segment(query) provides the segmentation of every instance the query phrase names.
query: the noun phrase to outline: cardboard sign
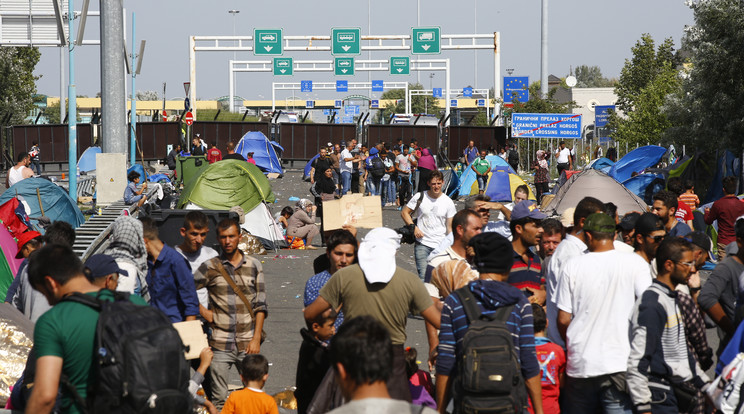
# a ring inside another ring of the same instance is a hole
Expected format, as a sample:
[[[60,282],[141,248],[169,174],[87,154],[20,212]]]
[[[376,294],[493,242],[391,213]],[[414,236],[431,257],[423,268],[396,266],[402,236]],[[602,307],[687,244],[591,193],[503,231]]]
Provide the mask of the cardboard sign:
[[[173,325],[179,334],[183,342],[187,349],[185,353],[185,357],[187,360],[198,359],[202,350],[209,346],[207,337],[202,328],[200,321],[194,320],[175,323]]]
[[[325,230],[341,229],[343,225],[351,225],[358,228],[373,228],[382,227],[382,216],[381,201],[379,196],[369,196],[365,197],[360,194],[347,194],[338,200],[326,201],[323,202],[323,221]]]

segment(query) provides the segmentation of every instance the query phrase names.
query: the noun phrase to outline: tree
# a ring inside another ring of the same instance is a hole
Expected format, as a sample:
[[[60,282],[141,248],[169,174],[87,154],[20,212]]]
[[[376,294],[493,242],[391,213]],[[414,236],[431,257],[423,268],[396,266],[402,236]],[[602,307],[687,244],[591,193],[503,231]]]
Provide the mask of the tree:
[[[138,101],[157,101],[159,100],[159,96],[157,91],[147,90],[149,91],[137,91],[135,96]]]
[[[11,115],[10,124],[20,124],[33,108],[33,97],[36,93],[35,81],[40,78],[33,75],[33,71],[40,58],[40,53],[37,47],[0,47],[0,119],[4,119],[9,112]]]
[[[383,121],[390,118],[394,114],[401,114],[405,113],[405,89],[393,89],[384,92],[381,97],[381,100],[397,100],[396,104],[387,104],[383,110],[379,112],[379,117],[378,121]],[[423,113],[435,114],[439,114],[438,100],[430,96],[416,95],[411,97],[411,109],[414,114],[425,114]],[[409,90],[424,90],[423,86],[419,83],[414,84],[409,84]]]
[[[741,46],[744,42],[744,11],[739,0],[711,0],[707,1],[688,2],[695,16],[695,25],[687,29],[683,41],[683,50],[689,51],[689,68],[682,80],[680,92],[672,96],[666,108],[666,112],[673,125],[667,132],[667,138],[696,149],[728,149],[740,154],[744,147],[744,56],[741,52]]]
[[[572,107],[576,106],[576,103],[572,101],[564,103],[560,103],[555,99],[555,95],[558,89],[557,87],[550,88],[547,98],[541,98],[540,87],[540,81],[535,81],[528,87],[529,95],[529,101],[525,103],[518,102],[515,98],[512,102],[514,105],[513,112],[518,113],[570,113]]]
[[[44,111],[44,116],[46,117],[49,124],[60,124],[63,122],[60,118],[59,108],[60,108],[59,102],[47,105]],[[65,102],[65,117],[67,117],[69,107],[67,99]],[[78,106],[77,111],[76,121],[81,121],[80,113],[80,109]]]
[[[577,82],[577,87],[582,88],[612,87],[617,81],[613,79],[608,79],[603,76],[599,67],[599,66],[578,65],[574,71]]]
[[[626,60],[615,88],[615,92],[618,98],[616,102],[618,110],[627,113],[633,110],[643,89],[653,81],[664,69],[667,62],[675,68],[679,62],[675,57],[672,38],[666,38],[656,51],[653,38],[646,32],[631,50],[632,58]]]

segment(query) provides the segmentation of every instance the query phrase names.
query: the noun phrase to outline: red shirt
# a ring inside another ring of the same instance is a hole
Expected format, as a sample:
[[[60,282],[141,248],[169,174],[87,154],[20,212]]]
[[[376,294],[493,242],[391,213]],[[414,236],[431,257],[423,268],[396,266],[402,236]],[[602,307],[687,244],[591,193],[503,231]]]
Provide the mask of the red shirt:
[[[248,157],[246,161],[255,165],[256,165],[256,161],[251,157]]]
[[[543,410],[545,414],[556,414],[560,413],[560,407],[558,401],[560,393],[560,375],[564,373],[566,368],[566,360],[564,350],[558,345],[551,342],[546,337],[535,337],[537,359],[541,369],[541,379]],[[535,414],[530,402],[529,410],[531,414]]]
[[[678,200],[678,207],[675,214],[675,218],[680,221],[685,222],[689,220],[693,220],[694,217],[690,208],[684,201]]]
[[[212,164],[215,162],[222,160],[222,155],[221,151],[217,148],[211,148],[207,153],[207,158],[210,164]]]
[[[728,195],[714,202],[711,208],[705,212],[704,219],[706,224],[712,224],[716,219],[718,222],[718,244],[727,245],[736,240],[734,229],[734,225],[737,218],[744,214],[744,203],[733,195]]]

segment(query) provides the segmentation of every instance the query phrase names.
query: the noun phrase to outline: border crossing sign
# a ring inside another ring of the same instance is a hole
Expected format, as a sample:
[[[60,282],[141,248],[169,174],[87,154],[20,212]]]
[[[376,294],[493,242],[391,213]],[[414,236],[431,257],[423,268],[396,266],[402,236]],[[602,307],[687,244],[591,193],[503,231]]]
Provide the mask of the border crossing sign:
[[[529,83],[529,77],[518,77],[503,77],[504,87],[503,86],[504,95],[504,101],[511,103],[516,96],[517,101],[521,103],[525,103],[529,101],[529,93],[528,89]]]
[[[282,55],[283,52],[282,29],[254,29],[254,55]]]
[[[301,92],[312,92],[313,87],[313,83],[312,80],[302,80],[300,83]]]
[[[527,113],[512,113],[512,134],[514,137],[527,138],[548,138],[581,139],[581,124],[582,118],[580,114],[549,114]]]
[[[337,80],[336,83],[336,92],[347,92],[348,90],[348,81],[344,80]],[[342,106],[340,101],[336,101],[336,103],[338,107]]]
[[[384,81],[382,80],[372,80],[371,83],[372,91],[375,92],[380,92],[384,91]]]
[[[595,105],[595,127],[602,127],[606,126],[609,120],[610,111],[615,111],[615,105]]]
[[[361,28],[333,28],[331,37],[332,47],[332,55],[359,55],[361,52]]]

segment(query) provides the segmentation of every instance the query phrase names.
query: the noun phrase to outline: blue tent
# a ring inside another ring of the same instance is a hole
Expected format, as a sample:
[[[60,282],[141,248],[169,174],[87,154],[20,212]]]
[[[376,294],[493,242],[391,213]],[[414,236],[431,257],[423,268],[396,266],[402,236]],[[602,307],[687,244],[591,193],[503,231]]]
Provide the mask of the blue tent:
[[[53,221],[64,221],[69,223],[73,228],[77,228],[85,222],[85,218],[77,206],[76,201],[72,199],[64,189],[56,185],[50,181],[42,178],[29,178],[16,183],[0,195],[0,205],[5,203],[17,194],[23,198],[30,208],[30,217],[41,217],[41,209],[39,203],[39,198],[41,199],[44,211],[44,215],[48,217]],[[37,197],[37,189],[40,191]]]
[[[235,152],[242,155],[247,159],[248,152],[254,152],[253,157],[258,168],[265,173],[276,173],[283,174],[283,169],[276,150],[284,151],[282,147],[275,143],[270,141],[261,131],[250,131],[243,136],[235,148]]]
[[[305,181],[309,181],[310,179],[310,173],[312,169],[312,163],[318,158],[320,154],[316,154],[315,156],[310,159],[304,168],[303,173],[303,180]]]
[[[646,173],[630,178],[622,183],[626,188],[644,200],[649,205],[653,204],[652,196],[656,193],[664,189],[665,187],[665,179],[663,174],[657,173]]]
[[[140,164],[136,164],[131,167],[127,169],[127,175],[131,173],[131,172],[135,172],[139,173],[140,177],[140,183],[144,182],[146,177],[145,172],[144,166]]]
[[[459,185],[448,195],[451,197],[456,193],[460,196],[466,196],[470,194],[470,190],[473,184],[476,180],[475,172],[468,166],[459,178]],[[494,155],[490,157],[490,155],[485,158],[490,162],[492,171],[499,167],[506,169],[509,173],[516,174],[509,164],[502,158]]]
[[[628,153],[614,164],[610,169],[608,175],[614,178],[621,183],[631,178],[634,171],[639,173],[647,168],[652,167],[659,163],[668,150],[659,146],[650,145],[648,146],[640,147]]]
[[[722,180],[724,177],[731,176],[739,176],[741,167],[740,162],[733,153],[727,150],[716,162],[716,171],[714,176],[704,198],[703,202],[707,203],[718,200],[719,198],[723,197]]]
[[[491,177],[489,177],[485,191],[485,194],[490,197],[492,201],[509,202],[513,201],[513,195],[519,185],[526,185],[525,181],[522,178],[515,174],[511,173],[511,168],[497,167],[492,169]],[[536,199],[531,188],[528,187],[529,193],[527,198],[534,201]]]
[[[87,172],[92,171],[96,169],[96,155],[102,152],[100,147],[94,146],[86,149],[81,155],[79,161],[78,159],[77,167],[80,172]]]
[[[615,163],[611,160],[607,158],[603,157],[595,160],[590,165],[592,169],[595,169],[603,172],[608,173],[610,169]]]

